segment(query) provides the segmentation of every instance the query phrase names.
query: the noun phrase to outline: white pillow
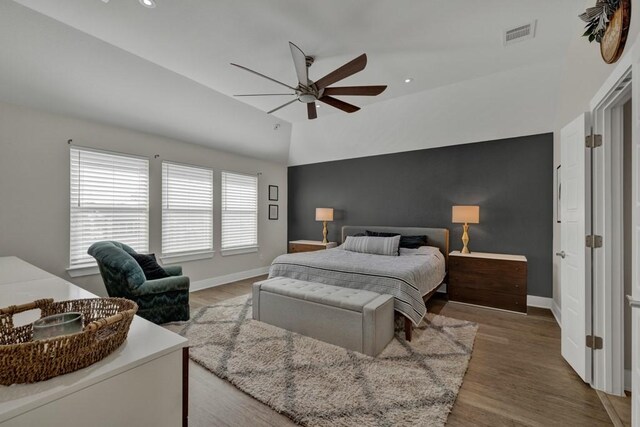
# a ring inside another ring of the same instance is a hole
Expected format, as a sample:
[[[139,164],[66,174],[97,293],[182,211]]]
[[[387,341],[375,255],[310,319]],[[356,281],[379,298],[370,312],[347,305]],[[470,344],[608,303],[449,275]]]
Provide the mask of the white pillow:
[[[413,255],[427,255],[436,254],[440,252],[439,248],[432,246],[423,246],[414,249],[404,248],[400,248],[400,256]]]
[[[390,237],[356,236],[348,236],[342,246],[342,249],[354,252],[392,256],[398,256],[398,249],[401,235]]]

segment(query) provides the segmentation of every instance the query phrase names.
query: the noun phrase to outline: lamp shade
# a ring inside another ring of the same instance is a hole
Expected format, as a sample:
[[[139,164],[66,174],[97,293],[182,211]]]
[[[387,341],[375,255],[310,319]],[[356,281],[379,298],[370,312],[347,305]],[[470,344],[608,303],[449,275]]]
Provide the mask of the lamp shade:
[[[315,219],[317,221],[333,221],[333,208],[316,208]]]
[[[475,224],[479,223],[479,206],[452,206],[452,223],[468,223]]]

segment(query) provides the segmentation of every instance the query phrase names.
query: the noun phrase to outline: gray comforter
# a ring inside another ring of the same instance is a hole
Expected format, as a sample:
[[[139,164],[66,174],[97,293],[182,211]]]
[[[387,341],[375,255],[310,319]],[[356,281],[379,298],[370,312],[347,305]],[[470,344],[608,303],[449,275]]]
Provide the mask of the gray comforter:
[[[417,326],[427,312],[422,296],[434,289],[445,279],[445,265],[444,256],[439,252],[423,255],[384,256],[346,251],[340,248],[311,252],[281,255],[274,260],[270,268],[269,277],[285,277],[337,286],[367,290],[383,294],[388,294],[394,296],[394,309],[407,317]]]

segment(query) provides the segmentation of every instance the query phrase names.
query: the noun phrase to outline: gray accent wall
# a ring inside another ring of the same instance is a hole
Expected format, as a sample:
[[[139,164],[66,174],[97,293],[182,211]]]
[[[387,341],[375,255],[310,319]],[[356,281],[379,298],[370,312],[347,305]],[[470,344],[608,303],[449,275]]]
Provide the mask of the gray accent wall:
[[[288,167],[288,240],[308,239],[322,240],[322,224],[315,221],[315,207],[334,207],[334,221],[328,225],[330,240],[340,242],[340,227],[348,225],[411,226],[450,228],[451,233],[451,250],[461,249],[462,225],[451,223],[451,206],[456,205],[480,205],[480,224],[470,225],[470,251],[526,255],[528,262],[528,294],[544,297],[552,297],[553,184],[554,180],[553,151],[553,133],[360,158]]]

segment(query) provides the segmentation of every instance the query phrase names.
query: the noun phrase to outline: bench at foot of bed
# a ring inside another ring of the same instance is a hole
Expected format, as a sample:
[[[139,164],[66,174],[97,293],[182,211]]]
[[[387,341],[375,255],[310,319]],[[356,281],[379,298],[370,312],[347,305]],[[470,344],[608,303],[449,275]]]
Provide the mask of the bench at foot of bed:
[[[379,294],[369,291],[346,288],[280,277],[276,277],[253,284],[253,319],[352,350],[372,356],[378,355],[394,337],[394,302],[392,296]]]

